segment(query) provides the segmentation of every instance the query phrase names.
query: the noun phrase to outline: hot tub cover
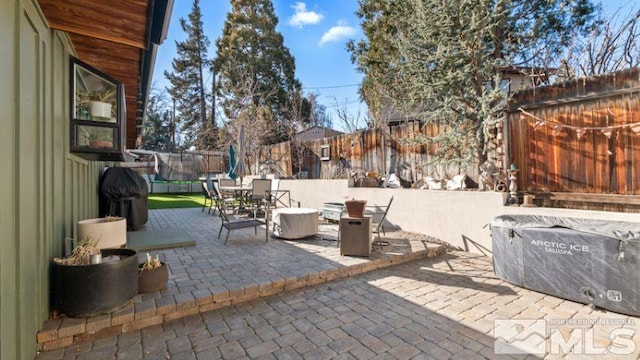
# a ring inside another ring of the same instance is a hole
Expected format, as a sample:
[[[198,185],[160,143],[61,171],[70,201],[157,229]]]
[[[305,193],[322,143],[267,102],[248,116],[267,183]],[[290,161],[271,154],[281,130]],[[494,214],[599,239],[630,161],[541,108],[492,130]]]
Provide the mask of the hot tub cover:
[[[574,301],[583,303],[634,316],[640,316],[640,223],[560,217],[521,215],[503,215],[494,219],[491,224],[492,247],[494,270],[497,277],[520,286]]]
[[[502,215],[493,219],[491,226],[514,228],[548,228],[559,227],[606,237],[617,240],[626,241],[640,241],[640,223],[577,218],[534,215]]]

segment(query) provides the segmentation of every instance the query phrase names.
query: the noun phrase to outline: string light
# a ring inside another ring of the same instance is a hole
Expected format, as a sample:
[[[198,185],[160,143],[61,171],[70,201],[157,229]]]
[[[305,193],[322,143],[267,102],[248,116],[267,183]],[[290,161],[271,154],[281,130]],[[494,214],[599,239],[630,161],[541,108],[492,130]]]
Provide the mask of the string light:
[[[534,130],[536,130],[540,127],[546,124],[542,121],[539,121],[538,119],[534,125]]]
[[[581,139],[584,134],[589,130],[598,131],[610,139],[613,134],[615,129],[619,129],[630,128],[634,134],[640,133],[640,122],[616,125],[600,126],[577,126],[562,124],[558,122],[542,119],[528,112],[521,108],[517,109],[524,115],[536,120],[534,127],[534,131],[540,127],[546,125],[553,128],[553,134],[557,135],[561,133],[563,129],[570,129],[575,131],[578,139]],[[610,115],[619,119],[623,119],[616,115],[608,109],[606,110]],[[616,132],[616,138],[620,133]]]
[[[613,132],[613,129],[609,128],[606,128],[601,130],[601,133],[607,137],[608,139],[612,139],[611,138]]]

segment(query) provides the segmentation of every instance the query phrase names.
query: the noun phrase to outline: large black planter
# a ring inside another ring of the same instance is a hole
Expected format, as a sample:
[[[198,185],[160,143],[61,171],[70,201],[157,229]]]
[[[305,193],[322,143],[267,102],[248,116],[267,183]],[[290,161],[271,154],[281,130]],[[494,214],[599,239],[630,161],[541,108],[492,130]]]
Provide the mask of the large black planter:
[[[128,249],[101,249],[103,258],[112,255],[118,255],[122,258],[118,261],[87,265],[62,265],[51,262],[53,308],[62,314],[72,317],[88,317],[108,313],[120,307],[138,293],[138,261],[136,251]]]

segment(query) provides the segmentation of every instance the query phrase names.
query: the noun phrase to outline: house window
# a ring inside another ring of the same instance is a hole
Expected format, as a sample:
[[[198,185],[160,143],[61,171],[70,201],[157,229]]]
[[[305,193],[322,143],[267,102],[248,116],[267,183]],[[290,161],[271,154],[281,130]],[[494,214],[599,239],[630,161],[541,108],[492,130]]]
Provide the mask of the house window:
[[[71,66],[71,127],[71,152],[77,155],[90,160],[123,160],[123,141],[125,117],[124,86],[116,80],[85,63],[72,57],[70,62]]]
[[[321,145],[320,148],[320,159],[323,160],[330,160],[330,145]]]

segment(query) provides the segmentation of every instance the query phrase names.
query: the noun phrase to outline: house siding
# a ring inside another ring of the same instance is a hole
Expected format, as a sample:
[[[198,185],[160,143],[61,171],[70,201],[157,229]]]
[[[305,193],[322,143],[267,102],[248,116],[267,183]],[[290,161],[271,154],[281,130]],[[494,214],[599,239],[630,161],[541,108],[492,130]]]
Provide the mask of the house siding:
[[[69,154],[69,58],[72,48],[65,33],[55,32],[49,29],[36,1],[22,1],[0,0],[0,32],[5,40],[0,51],[0,107],[3,111],[0,123],[0,189],[0,304],[0,359],[34,359],[37,348],[36,334],[49,315],[49,263],[52,257],[62,255],[65,237],[75,237],[75,224],[77,220],[96,216],[98,211],[97,184],[103,163],[86,161]]]

